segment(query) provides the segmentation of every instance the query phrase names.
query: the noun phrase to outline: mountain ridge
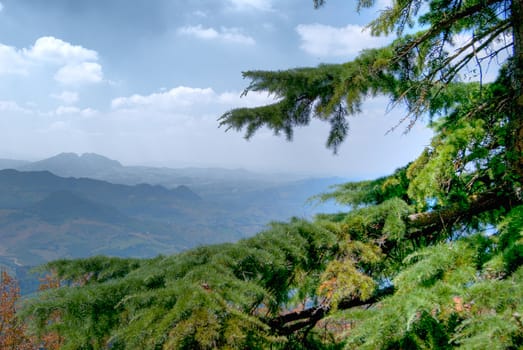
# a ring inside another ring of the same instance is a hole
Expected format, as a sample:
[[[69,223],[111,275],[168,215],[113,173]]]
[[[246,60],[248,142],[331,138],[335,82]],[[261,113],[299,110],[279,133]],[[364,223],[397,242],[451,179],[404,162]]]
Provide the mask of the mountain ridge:
[[[201,200],[201,197],[185,186],[179,188],[169,189],[159,185],[142,184],[131,186],[132,185],[116,184],[101,180],[86,178],[64,177],[58,176],[48,171],[20,171],[12,169],[0,170],[0,193],[8,196],[14,192],[19,191],[30,192],[41,198],[43,194],[60,190],[73,190],[84,195],[89,199],[97,201],[95,197],[100,197],[99,201],[106,202],[110,204],[116,201],[125,204],[130,205],[141,199],[145,196],[152,195],[159,196],[166,200],[190,200],[194,201]],[[0,197],[0,207],[9,208],[8,204]],[[23,203],[24,197],[19,198],[18,202]]]
[[[0,169],[0,265],[23,272],[28,266],[62,258],[85,257],[100,254],[124,257],[152,257],[158,254],[171,254],[201,245],[236,241],[264,230],[271,221],[285,220],[295,216],[307,218],[318,212],[330,212],[340,209],[314,206],[306,202],[307,198],[328,189],[330,185],[342,182],[342,178],[289,178],[252,173],[244,170],[190,168],[185,170],[154,168],[128,167],[102,156],[65,153],[58,156],[65,168],[74,169],[65,160],[82,161],[91,159],[91,167],[79,167],[75,169],[95,169],[102,179],[90,178],[89,174],[68,172],[69,176],[60,176],[47,169],[35,171],[23,171],[19,169]],[[101,173],[101,168],[105,168],[105,175]],[[41,167],[46,162],[38,162]]]
[[[135,165],[130,166],[122,165],[119,161],[94,153],[85,153],[80,155],[72,152],[65,152],[34,162],[12,160],[3,167],[0,161],[0,169],[12,168],[22,171],[49,171],[56,175],[63,177],[89,178],[106,181],[117,184],[134,185],[145,183],[153,185],[161,185],[168,188],[175,188],[181,185],[189,186],[195,192],[202,195],[221,194],[220,189],[233,189],[247,190],[251,188],[257,188],[261,185],[268,186],[308,178],[307,176],[286,174],[282,173],[276,174],[256,173],[242,168],[234,169],[211,167],[184,167],[180,168],[143,166]],[[218,194],[215,189],[219,189]],[[18,162],[19,166],[15,166]]]
[[[24,171],[36,171],[47,170],[57,175],[68,177],[69,176],[76,177],[80,174],[83,174],[83,177],[88,177],[101,171],[107,171],[113,169],[118,169],[123,167],[121,163],[115,160],[93,153],[84,153],[80,155],[69,152],[64,152],[52,157],[20,166],[18,169]]]

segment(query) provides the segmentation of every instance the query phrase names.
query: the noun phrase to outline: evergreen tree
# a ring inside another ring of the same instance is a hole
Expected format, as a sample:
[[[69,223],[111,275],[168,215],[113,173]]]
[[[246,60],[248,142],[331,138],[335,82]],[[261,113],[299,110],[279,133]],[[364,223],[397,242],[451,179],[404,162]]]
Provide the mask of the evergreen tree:
[[[336,151],[349,132],[347,117],[358,112],[364,99],[380,94],[388,95],[394,104],[404,104],[409,112],[404,119],[407,129],[424,116],[429,117],[435,134],[429,147],[413,162],[384,178],[341,185],[318,199],[333,199],[352,207],[348,213],[318,216],[312,223],[296,219],[286,223],[276,223],[257,236],[235,243],[198,248],[178,255],[145,260],[102,258],[52,262],[44,266],[64,281],[65,286],[46,291],[26,303],[25,314],[37,334],[58,333],[65,349],[214,349],[286,349],[398,349],[483,348],[516,349],[523,346],[523,210],[521,191],[523,180],[523,0],[396,0],[369,26],[375,35],[394,33],[399,37],[388,47],[363,51],[353,62],[274,72],[252,71],[243,74],[252,80],[246,91],[267,91],[279,99],[274,105],[230,111],[221,117],[221,124],[232,129],[245,129],[249,138],[263,125],[292,139],[293,128],[317,118],[332,125],[326,145]],[[481,63],[501,58],[508,51],[508,56],[494,83],[468,83],[459,79],[464,67],[475,64],[481,75]],[[405,34],[405,29],[419,23],[425,30],[415,34]],[[471,37],[463,46],[452,46],[459,34]],[[373,1],[360,0],[358,8],[373,6]],[[316,0],[315,7],[324,6],[324,1]]]

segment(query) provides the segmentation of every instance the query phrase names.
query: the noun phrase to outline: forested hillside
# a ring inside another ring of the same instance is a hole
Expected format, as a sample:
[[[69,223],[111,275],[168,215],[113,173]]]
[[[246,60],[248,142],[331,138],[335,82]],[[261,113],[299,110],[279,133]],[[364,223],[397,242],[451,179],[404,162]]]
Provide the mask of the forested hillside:
[[[244,131],[252,138],[262,126],[291,138],[295,127],[307,125],[315,118],[331,124],[327,145],[335,151],[349,134],[349,117],[358,112],[364,100],[382,94],[409,110],[399,126],[410,128],[413,124],[428,121],[435,132],[431,143],[419,157],[387,177],[342,185],[320,198],[352,205],[351,212],[319,216],[313,221],[296,220],[273,224],[267,231],[234,244],[204,246],[181,254],[145,260],[99,258],[54,261],[42,267],[62,284],[25,301],[21,317],[28,322],[28,333],[36,337],[54,336],[64,349],[292,349],[517,349],[523,347],[523,207],[521,198],[523,175],[523,0],[475,0],[441,1],[396,0],[368,26],[374,35],[397,34],[397,40],[387,47],[365,51],[348,63],[272,72],[251,70],[243,75],[252,81],[245,91],[266,91],[279,98],[274,104],[256,108],[232,110],[221,117],[222,126]],[[495,82],[481,81],[482,64],[501,64]],[[465,68],[476,67],[479,81],[466,81],[460,77]],[[373,7],[374,1],[358,1],[357,8]],[[325,1],[317,0],[313,3],[320,8]]]
[[[0,171],[0,267],[7,267],[20,278],[29,267],[60,258],[78,258],[101,254],[120,257],[150,258],[160,254],[172,254],[200,245],[235,241],[252,235],[264,228],[270,220],[285,220],[293,216],[310,217],[321,209],[306,202],[307,198],[341,180],[337,178],[308,179],[297,181],[266,184],[259,181],[252,181],[247,185],[239,180],[235,188],[233,178],[226,183],[215,182],[214,194],[199,195],[185,185],[178,185],[173,188],[149,184],[125,185],[87,178],[59,177],[47,171],[20,171],[9,169]],[[86,163],[72,163],[69,169],[86,169]],[[23,279],[22,294],[32,291],[26,287],[28,281]],[[69,156],[61,163],[66,169]],[[115,162],[105,158],[103,164]],[[165,181],[171,180],[166,176]]]

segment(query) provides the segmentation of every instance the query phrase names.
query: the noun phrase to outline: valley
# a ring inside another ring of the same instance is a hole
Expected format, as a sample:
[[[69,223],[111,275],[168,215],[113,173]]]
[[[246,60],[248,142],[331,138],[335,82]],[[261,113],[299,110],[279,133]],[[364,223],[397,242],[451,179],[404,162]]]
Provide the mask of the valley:
[[[307,203],[309,197],[327,190],[331,185],[343,182],[341,178],[301,178],[297,176],[257,174],[243,170],[186,168],[180,169],[142,167],[125,167],[118,162],[95,154],[79,155],[65,153],[35,163],[1,160],[0,167],[9,167],[0,171],[0,264],[22,275],[29,267],[60,258],[76,258],[97,255],[144,258],[180,252],[196,246],[236,241],[250,236],[264,229],[269,222],[286,220],[293,216],[308,218],[319,212],[334,212],[342,209],[329,204]]]

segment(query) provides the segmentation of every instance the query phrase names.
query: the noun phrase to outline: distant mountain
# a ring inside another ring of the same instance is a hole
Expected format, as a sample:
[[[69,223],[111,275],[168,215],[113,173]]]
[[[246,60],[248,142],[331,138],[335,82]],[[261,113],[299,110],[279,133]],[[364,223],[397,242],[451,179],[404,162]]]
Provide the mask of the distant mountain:
[[[205,168],[175,168],[136,166],[124,166],[119,162],[94,153],[87,153],[80,155],[73,153],[62,153],[52,157],[32,163],[26,162],[18,166],[10,166],[5,168],[12,168],[22,171],[49,171],[56,175],[64,177],[88,178],[107,181],[112,183],[130,185],[145,183],[153,185],[159,185],[169,188],[175,188],[181,185],[189,186],[193,191],[204,196],[219,196],[235,191],[249,191],[297,180],[304,177],[280,174],[260,174],[241,169]]]
[[[296,176],[259,174],[241,169],[199,168],[172,169],[121,165],[118,161],[94,154],[63,153],[35,163],[15,162],[11,165],[21,164],[17,169],[0,170],[0,265],[23,271],[26,266],[64,257],[82,257],[100,254],[119,256],[148,257],[176,252],[199,245],[233,241],[250,236],[264,229],[269,222],[289,219],[293,216],[308,218],[319,212],[334,212],[347,209],[330,204],[312,205],[306,202],[309,197],[328,190],[329,186],[344,182],[341,178],[301,178]]]
[[[184,185],[174,189],[144,184],[133,186],[112,184],[104,181],[81,178],[67,178],[59,177],[47,171],[29,172],[22,172],[15,170],[0,170],[0,256],[15,256],[21,264],[41,263],[50,258],[62,256],[83,256],[96,253],[103,253],[124,256],[149,256],[164,252],[178,251],[191,245],[190,236],[199,237],[187,228],[187,222],[193,220],[193,214],[201,211],[200,207],[201,198]]]
[[[112,172],[122,168],[122,166],[119,162],[97,154],[91,153],[85,153],[81,155],[78,155],[74,153],[61,153],[53,157],[16,167],[18,170],[27,171],[49,171],[57,175],[67,177],[88,177],[99,176],[102,174]]]
[[[30,205],[44,198],[51,193],[58,191],[71,191],[82,195],[87,199],[119,208],[128,214],[135,215],[143,211],[154,211],[156,207],[173,206],[177,203],[189,201],[197,201],[201,199],[198,195],[190,190],[186,185],[173,189],[168,189],[163,186],[143,184],[133,186],[114,184],[105,181],[82,178],[66,178],[57,176],[47,171],[23,172],[9,169],[0,171],[0,208],[19,208]]]

